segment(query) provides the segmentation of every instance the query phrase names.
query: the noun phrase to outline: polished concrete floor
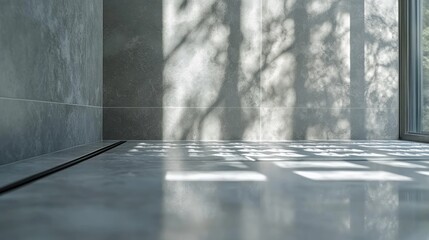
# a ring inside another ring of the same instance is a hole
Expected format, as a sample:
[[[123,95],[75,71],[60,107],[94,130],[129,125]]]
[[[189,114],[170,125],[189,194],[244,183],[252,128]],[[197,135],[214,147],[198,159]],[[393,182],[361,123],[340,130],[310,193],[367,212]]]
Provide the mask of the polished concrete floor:
[[[175,239],[198,240],[206,239],[221,240],[283,239],[300,240],[393,239],[400,240],[429,239],[429,145],[398,141],[316,142],[309,141],[260,143],[244,142],[144,142],[130,141],[118,147],[80,164],[9,193],[0,196],[0,232],[3,239]],[[5,165],[0,167],[0,183],[5,184],[42,169],[59,164],[86,151],[109,144],[105,142]]]

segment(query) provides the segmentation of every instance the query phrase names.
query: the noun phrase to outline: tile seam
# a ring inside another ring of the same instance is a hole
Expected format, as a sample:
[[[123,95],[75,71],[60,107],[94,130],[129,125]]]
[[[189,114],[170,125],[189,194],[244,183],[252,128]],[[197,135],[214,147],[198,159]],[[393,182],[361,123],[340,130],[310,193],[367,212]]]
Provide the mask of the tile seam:
[[[217,109],[399,109],[399,107],[373,107],[375,108],[368,107],[364,108],[352,107],[345,107],[341,108],[341,107],[337,108],[323,107],[319,108],[311,107],[260,107],[254,106],[256,107],[214,107]],[[103,107],[103,109],[164,109],[168,108],[173,109],[206,109],[209,107]]]
[[[76,106],[81,107],[98,108],[103,108],[102,106],[90,105],[85,105],[69,103],[55,102],[41,100],[37,100],[27,99],[16,98],[0,97],[0,100],[17,101],[27,102],[31,102],[47,104],[56,104],[61,105]]]

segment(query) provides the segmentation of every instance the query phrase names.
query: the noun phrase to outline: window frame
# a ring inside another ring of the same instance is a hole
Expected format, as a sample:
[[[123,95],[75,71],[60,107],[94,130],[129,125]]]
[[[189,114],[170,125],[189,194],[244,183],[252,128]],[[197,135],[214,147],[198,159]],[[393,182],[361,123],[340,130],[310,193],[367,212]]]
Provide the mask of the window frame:
[[[421,94],[421,74],[417,74],[421,69],[419,61],[421,61],[420,40],[420,26],[421,8],[416,7],[420,2],[420,0],[399,0],[399,74],[400,84],[399,88],[400,92],[400,104],[399,108],[400,118],[400,139],[405,140],[425,142],[429,142],[429,134],[420,131],[421,108],[422,104],[416,101],[422,101]],[[411,92],[412,88],[415,91]]]

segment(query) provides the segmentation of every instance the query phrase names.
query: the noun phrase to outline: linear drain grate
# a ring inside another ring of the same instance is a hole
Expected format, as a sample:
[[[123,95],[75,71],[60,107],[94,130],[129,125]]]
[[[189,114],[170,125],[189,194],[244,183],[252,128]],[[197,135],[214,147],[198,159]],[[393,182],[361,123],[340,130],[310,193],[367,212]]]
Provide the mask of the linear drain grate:
[[[4,194],[11,191],[15,190],[26,185],[53,174],[66,169],[80,163],[92,158],[103,153],[120,145],[127,141],[120,141],[117,142],[87,154],[70,161],[54,167],[35,174],[6,185],[0,188],[0,195]]]

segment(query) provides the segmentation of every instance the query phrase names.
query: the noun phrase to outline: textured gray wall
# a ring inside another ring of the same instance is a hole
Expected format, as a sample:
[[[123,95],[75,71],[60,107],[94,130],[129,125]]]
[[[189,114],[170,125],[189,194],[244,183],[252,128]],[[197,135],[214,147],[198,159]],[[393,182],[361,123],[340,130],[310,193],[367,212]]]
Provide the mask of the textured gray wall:
[[[398,139],[398,8],[396,0],[158,0],[104,0],[104,138],[109,139],[233,139],[256,140],[320,139]]]
[[[102,20],[103,4],[101,0],[0,0],[0,7],[0,163],[7,163],[26,158],[74,146],[101,140],[102,136]]]

